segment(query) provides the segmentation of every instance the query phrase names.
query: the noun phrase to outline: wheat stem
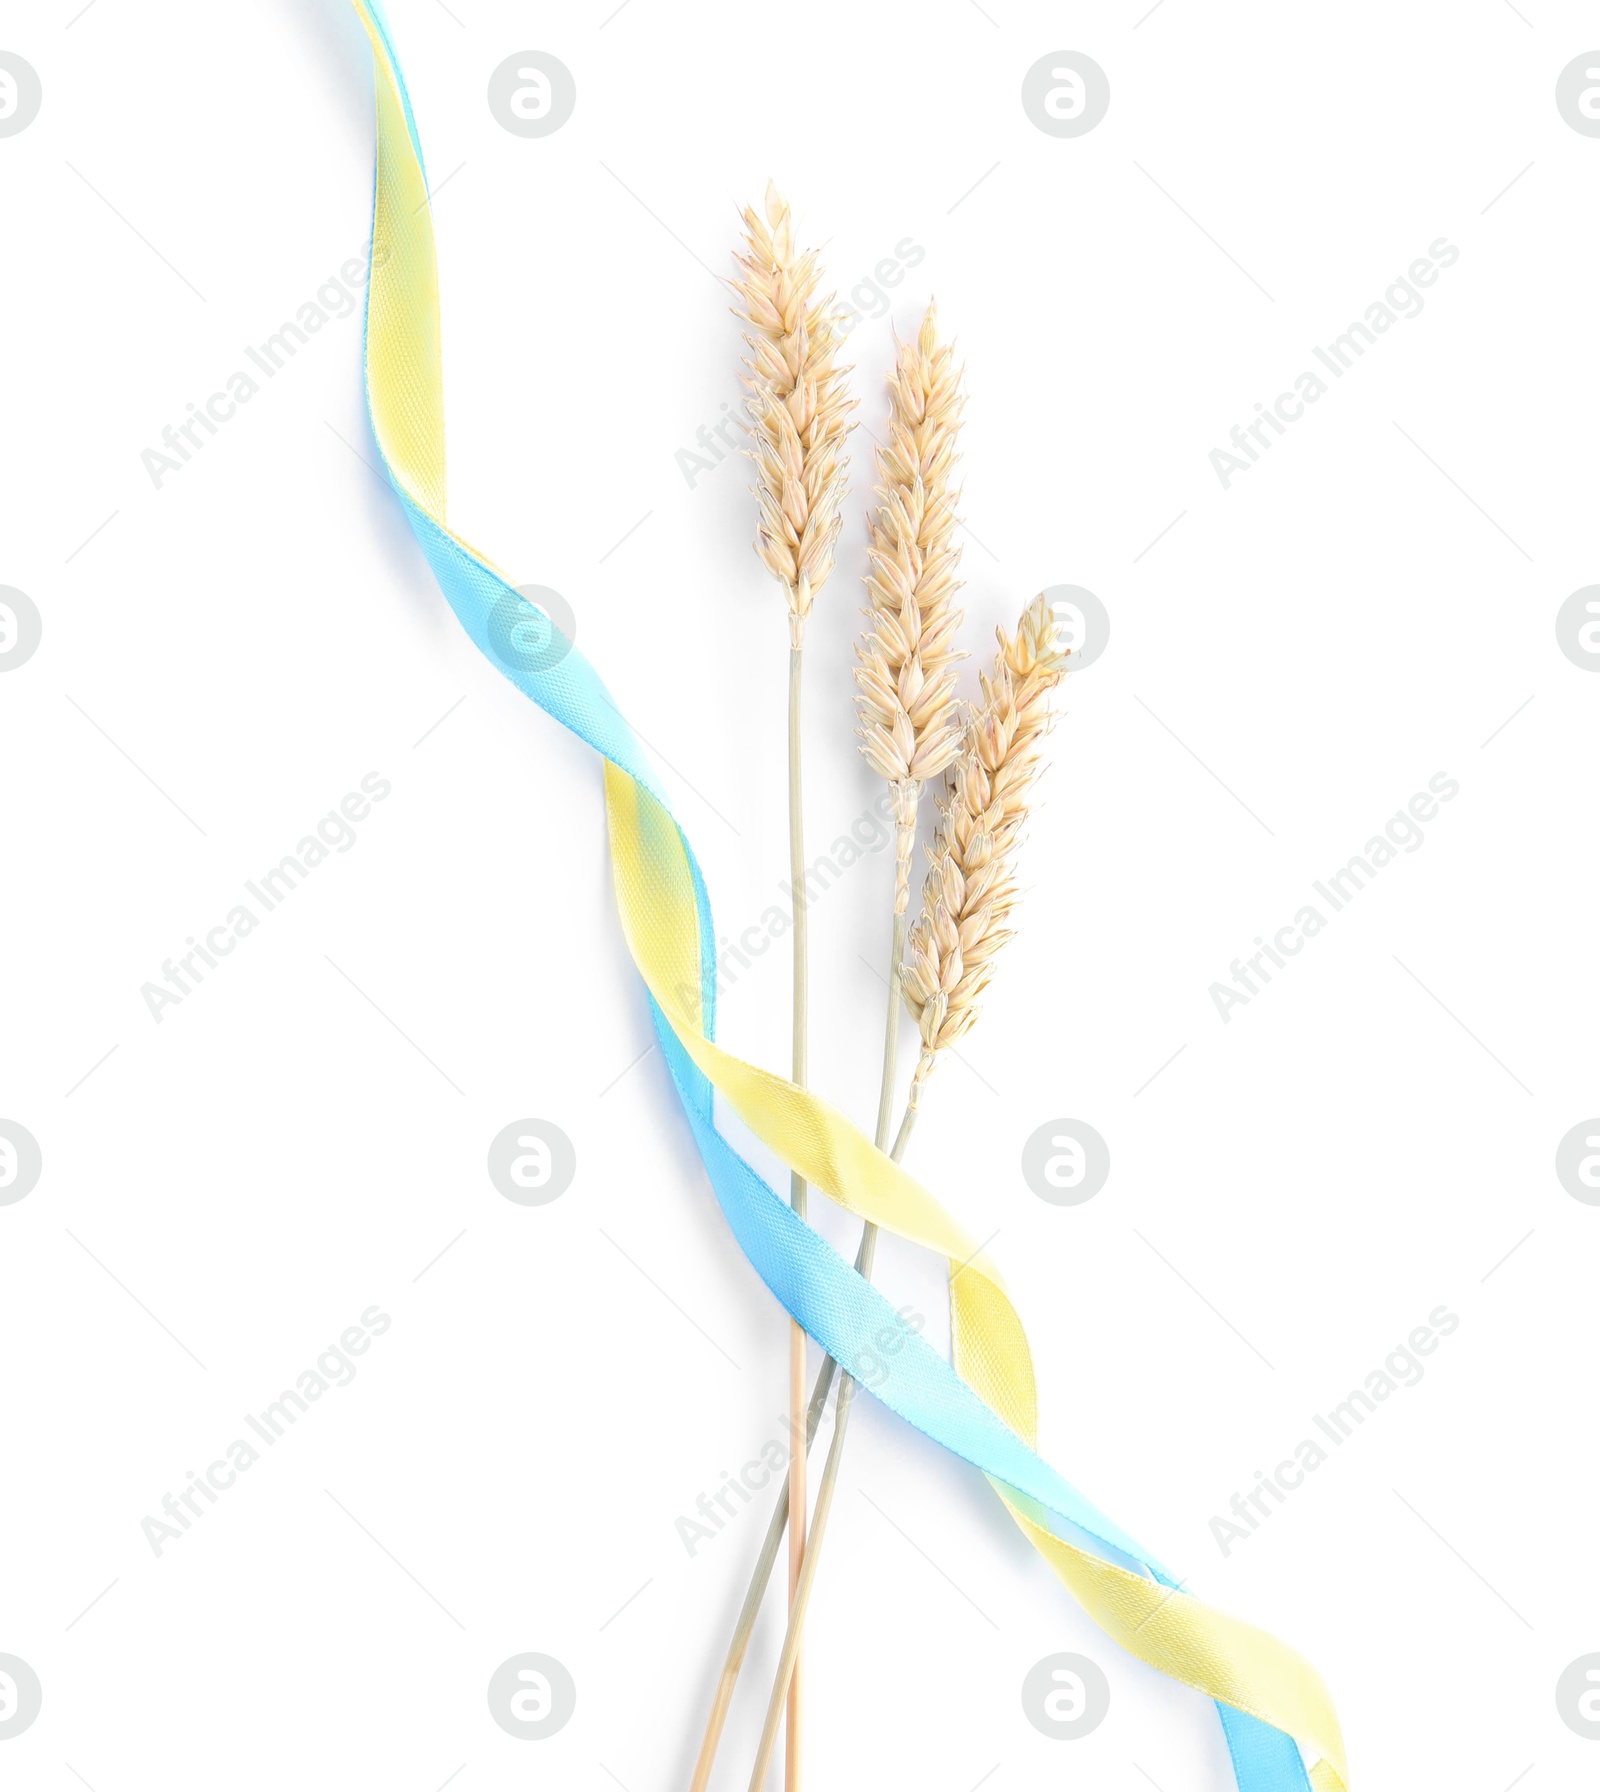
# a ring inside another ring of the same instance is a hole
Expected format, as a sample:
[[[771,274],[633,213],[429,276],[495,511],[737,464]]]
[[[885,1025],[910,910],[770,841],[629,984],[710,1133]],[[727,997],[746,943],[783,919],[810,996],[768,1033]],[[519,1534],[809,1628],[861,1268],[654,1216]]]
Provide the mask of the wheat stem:
[[[774,1567],[791,1508],[791,1489],[787,1479],[778,1495],[763,1544],[732,1637],[702,1741],[690,1792],[706,1792],[715,1756],[753,1629]],[[891,945],[891,988],[886,1026],[884,1070],[876,1142],[883,1150],[889,1130],[896,1071],[899,1011],[901,1004],[900,965],[904,952],[907,918],[903,911],[894,916]],[[808,1454],[838,1366],[833,1358],[825,1357],[812,1391],[806,1419],[805,1448]],[[865,1224],[855,1260],[856,1273],[871,1279],[878,1227]],[[904,1150],[913,1116],[908,1115],[895,1146],[896,1156]]]
[[[902,1159],[917,1118],[918,1110],[909,1104],[903,1114],[896,1138],[890,1153],[891,1158],[897,1163]]]
[[[841,1375],[833,1435],[818,1488],[811,1524],[810,1538],[780,1657],[750,1785],[750,1792],[762,1792],[784,1707],[791,1676],[797,1664],[806,1613],[819,1566],[822,1547],[838,1481],[855,1384],[853,1377]],[[916,1116],[915,1109],[907,1106],[890,1156],[898,1163],[908,1143]],[[860,1258],[866,1259],[862,1274],[870,1275],[877,1228],[870,1224],[864,1229]]]
[[[792,1074],[794,1083],[804,1088],[807,1074],[808,996],[808,951],[809,919],[804,845],[801,740],[802,649],[792,647],[789,658],[788,709],[788,792],[793,951]],[[791,1179],[792,1206],[804,1215],[806,1182],[794,1173]]]
[[[736,1624],[703,1737],[690,1792],[706,1792],[714,1760],[743,1661],[775,1565],[791,1506],[788,1479],[781,1484],[767,1532]],[[827,1356],[815,1381],[807,1412],[805,1447],[810,1449],[837,1370],[835,1361]],[[876,1228],[865,1228],[855,1264],[857,1271],[866,1274],[871,1262],[871,1243],[868,1234],[875,1236]]]
[[[835,1427],[812,1518],[800,1583],[793,1603],[784,1646],[791,1655],[797,1654],[811,1589],[815,1579],[841,1461],[854,1386],[853,1379],[846,1374],[841,1381],[835,1412]],[[888,1140],[897,1069],[899,1012],[902,1002],[900,973],[907,928],[906,912],[897,902],[891,931],[891,971],[885,1034],[884,1063],[875,1144],[883,1151]],[[857,1272],[868,1281],[872,1276],[878,1227],[869,1221],[864,1227],[855,1263]],[[917,1113],[908,1105],[890,1155],[899,1163],[907,1145]],[[765,1756],[770,1754],[771,1740],[764,1736],[764,1754],[752,1783],[758,1785],[765,1772]],[[781,1685],[775,1685],[769,1708],[769,1725],[772,1710],[782,1707],[784,1695]],[[905,872],[897,864],[897,888]],[[903,849],[909,861],[910,844]]]
[[[907,930],[907,916],[904,910],[897,910],[893,918],[891,944],[889,985],[881,1083],[875,1142],[880,1150],[884,1149],[887,1141],[896,1081],[899,1027],[902,1004],[901,973]],[[904,855],[909,869],[910,849],[909,844]],[[900,875],[897,853],[897,882]]]
[[[789,1487],[786,1480],[780,1489],[752,1578],[739,1614],[708,1719],[691,1786],[691,1792],[706,1792],[716,1753],[748,1646],[779,1552],[789,1513]],[[832,1358],[826,1358],[815,1383],[806,1415],[805,1449],[810,1450],[837,1368]]]
[[[808,995],[808,896],[805,879],[801,754],[801,694],[802,646],[796,643],[790,653],[788,720],[788,783],[793,950],[792,1081],[803,1088],[807,1079]],[[798,1322],[790,1319],[789,1391],[792,1434],[789,1473],[789,1599],[792,1612],[802,1574],[807,1532],[807,1448],[802,1436],[806,1410],[806,1334]],[[798,1792],[800,1772],[802,1677],[798,1659],[789,1688],[786,1740],[785,1783],[790,1792]],[[803,1219],[807,1205],[807,1183],[797,1172],[791,1172],[791,1207]]]

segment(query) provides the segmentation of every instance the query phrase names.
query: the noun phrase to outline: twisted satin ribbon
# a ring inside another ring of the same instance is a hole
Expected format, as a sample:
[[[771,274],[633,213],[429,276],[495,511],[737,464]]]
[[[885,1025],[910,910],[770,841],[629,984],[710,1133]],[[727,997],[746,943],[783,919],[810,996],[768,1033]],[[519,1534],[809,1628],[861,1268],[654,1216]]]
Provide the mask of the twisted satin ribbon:
[[[524,693],[602,756],[615,894],[627,944],[647,988],[660,1045],[719,1202],[745,1253],[782,1305],[858,1381],[872,1368],[873,1337],[896,1318],[889,1302],[795,1213],[736,1152],[716,1125],[715,1094],[782,1160],[850,1212],[943,1255],[950,1264],[952,1364],[912,1332],[877,1397],[901,1417],[985,1473],[1018,1525],[1097,1623],[1132,1654],[1216,1700],[1240,1792],[1346,1792],[1346,1768],[1338,1722],[1324,1684],[1306,1661],[1267,1633],[1203,1605],[1036,1454],[1037,1404],[1031,1349],[998,1271],[961,1226],[925,1190],[818,1096],[726,1053],[714,1043],[715,949],[708,895],[696,860],[634,735],[586,659],[571,646],[555,664],[531,668],[495,648],[512,622],[537,616],[498,570],[448,529],[436,258],[423,157],[409,101],[379,0],[352,0],[373,44],[376,80],[377,168],[364,352],[370,423],[388,476],[448,601],[473,640]]]

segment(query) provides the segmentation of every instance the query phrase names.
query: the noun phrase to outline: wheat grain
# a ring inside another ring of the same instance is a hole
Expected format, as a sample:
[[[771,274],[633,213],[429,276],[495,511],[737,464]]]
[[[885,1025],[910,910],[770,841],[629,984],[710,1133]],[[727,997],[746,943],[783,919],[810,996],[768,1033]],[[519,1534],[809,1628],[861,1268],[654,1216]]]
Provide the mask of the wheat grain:
[[[1068,653],[1056,645],[1057,623],[1043,594],[1025,609],[1014,636],[997,629],[999,649],[992,672],[981,679],[982,701],[968,723],[960,754],[950,773],[924,888],[922,913],[911,931],[903,979],[907,999],[920,1024],[922,1047],[909,1098],[912,1109],[939,1053],[963,1037],[977,1019],[978,1003],[993,974],[996,955],[1013,935],[1008,923],[1019,896],[1014,859],[1043,762],[1043,745],[1053,721],[1049,696],[1067,672]]]
[[[735,259],[741,276],[730,283],[737,294],[749,354],[743,364],[758,504],[756,553],[787,591],[793,647],[801,645],[812,602],[832,570],[848,464],[842,449],[853,404],[846,392],[849,370],[837,361],[842,336],[829,315],[833,295],[819,295],[820,271],[815,251],[795,252],[790,208],[769,181],[762,216],[751,206],[742,213],[747,246]]]

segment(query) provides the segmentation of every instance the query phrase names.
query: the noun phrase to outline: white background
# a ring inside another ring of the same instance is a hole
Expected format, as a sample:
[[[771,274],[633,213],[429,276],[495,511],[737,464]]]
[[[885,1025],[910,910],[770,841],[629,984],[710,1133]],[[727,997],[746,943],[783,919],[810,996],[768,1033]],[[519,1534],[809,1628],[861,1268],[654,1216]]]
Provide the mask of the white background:
[[[1597,34],[1576,0],[1303,8],[1193,0],[779,7],[393,1],[437,200],[455,527],[517,577],[564,593],[584,647],[662,762],[728,928],[755,921],[783,876],[781,599],[754,559],[742,463],[686,481],[673,456],[735,399],[736,331],[721,290],[741,205],[776,175],[845,292],[910,236],[926,257],[849,339],[863,419],[877,429],[892,343],[934,292],[968,366],[966,605],[973,652],[1043,584],[1089,586],[1113,619],[1109,651],[1075,679],[1025,869],[1030,901],[976,1033],[935,1082],[911,1160],[1004,1267],[1036,1349],[1046,1455],[1210,1599],[1291,1639],[1334,1689],[1360,1788],[1592,1787],[1600,1753],[1559,1721],[1556,1676],[1599,1643],[1593,1398],[1600,1215],[1559,1186],[1555,1145],[1595,1110],[1594,779],[1600,685],[1558,651],[1555,610],[1596,574],[1593,355],[1600,147],[1558,116],[1555,77]],[[40,1185],[0,1214],[4,1448],[0,1647],[38,1670],[45,1710],[0,1756],[19,1788],[683,1786],[766,1508],[687,1555],[674,1522],[778,1430],[786,1327],[727,1234],[666,1079],[611,911],[597,766],[475,655],[368,462],[355,317],[334,321],[159,491],[139,461],[365,242],[371,182],[370,55],[337,0],[95,0],[12,0],[0,40],[41,74],[41,115],[0,147],[5,243],[4,582],[38,604],[44,645],[0,684],[6,904],[0,1109],[41,1141]],[[1231,1783],[1213,1712],[1105,1643],[1022,1542],[982,1481],[862,1402],[809,1636],[810,1784],[1214,1790]],[[873,855],[814,911],[814,1081],[865,1124],[873,1101],[890,866]],[[822,850],[877,794],[849,734],[869,441],[860,433],[839,571],[812,625],[807,718],[810,839]],[[374,770],[394,786],[357,836],[157,1025],[139,988]],[[157,1560],[139,1525],[374,1302],[394,1324],[337,1388]],[[1461,794],[1259,997],[1221,1022],[1207,988],[1441,771]],[[1223,1558],[1208,1524],[1443,1302],[1460,1329],[1258,1532]],[[1442,235],[1460,260],[1288,435],[1226,491],[1206,459]],[[518,1743],[489,1720],[488,1675],[524,1649],[556,1655],[577,1679],[578,1715],[555,1739]],[[514,1207],[486,1178],[488,1140],[519,1117],[550,1119],[575,1141],[578,1178],[551,1206]],[[1022,1715],[1025,1671],[1057,1649],[1104,1663],[1112,1715],[1082,1742],[1047,1741]],[[1074,141],[1035,130],[1018,98],[1029,65],[1063,47],[1095,57],[1112,82],[1106,121]],[[573,69],[576,115],[547,140],[508,135],[484,102],[492,68],[535,47]],[[1075,1116],[1110,1141],[1111,1180],[1082,1208],[1042,1204],[1018,1169],[1030,1133]],[[786,1061],[787,968],[775,951],[728,990],[723,1038],[763,1063]],[[743,1786],[779,1631],[762,1629],[718,1784]],[[938,1267],[885,1247],[881,1282],[943,1329]]]

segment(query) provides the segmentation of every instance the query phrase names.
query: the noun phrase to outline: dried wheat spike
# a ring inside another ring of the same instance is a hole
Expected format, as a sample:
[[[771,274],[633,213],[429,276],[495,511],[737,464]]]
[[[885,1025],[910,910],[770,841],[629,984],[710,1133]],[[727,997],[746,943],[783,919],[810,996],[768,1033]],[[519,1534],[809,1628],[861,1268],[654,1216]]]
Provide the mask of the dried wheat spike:
[[[842,451],[852,405],[846,390],[849,370],[836,361],[842,337],[828,314],[834,297],[818,293],[820,270],[814,250],[796,255],[789,207],[769,181],[763,217],[750,207],[743,211],[746,251],[734,257],[741,276],[732,282],[750,353],[742,364],[758,483],[752,488],[759,502],[756,553],[785,588],[789,605],[792,647],[800,647],[812,601],[831,573],[833,545],[840,530],[847,461]]]
[[[890,414],[887,445],[878,451],[880,505],[871,519],[867,587],[870,628],[859,640],[856,673],[862,752],[893,789],[898,836],[895,914],[905,914],[909,895],[909,865],[921,784],[947,770],[961,747],[961,735],[955,695],[959,610],[954,606],[960,551],[954,540],[959,491],[952,485],[964,399],[952,349],[938,339],[936,307],[931,303],[915,339],[898,345],[896,364],[889,380]]]
[[[1019,896],[1014,863],[1035,785],[1043,766],[1043,745],[1053,721],[1049,697],[1066,674],[1068,653],[1056,645],[1057,622],[1042,594],[1025,609],[1014,636],[997,629],[999,648],[992,673],[981,678],[983,700],[968,723],[959,756],[950,773],[924,890],[922,914],[912,928],[902,984],[921,1030],[922,1048],[910,1095],[913,1108],[940,1051],[963,1037],[977,1018],[977,1004],[992,976],[996,954],[1013,935],[1008,923]]]

